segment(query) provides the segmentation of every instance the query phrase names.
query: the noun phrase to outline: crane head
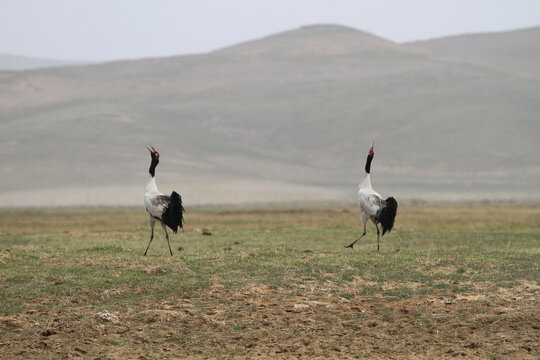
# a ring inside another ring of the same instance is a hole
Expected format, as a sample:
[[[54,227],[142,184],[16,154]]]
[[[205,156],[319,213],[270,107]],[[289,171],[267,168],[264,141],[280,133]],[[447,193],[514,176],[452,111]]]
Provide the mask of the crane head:
[[[152,145],[151,148],[147,148],[149,147],[146,148],[150,151],[152,159],[156,158],[159,159],[159,152],[156,151]]]
[[[375,156],[374,155],[374,142],[373,140],[369,151],[369,152],[368,156],[371,157]]]
[[[149,171],[149,172],[153,178],[155,174],[155,169],[159,162],[159,154],[151,145],[151,148],[146,148],[150,151],[151,157],[151,165]]]

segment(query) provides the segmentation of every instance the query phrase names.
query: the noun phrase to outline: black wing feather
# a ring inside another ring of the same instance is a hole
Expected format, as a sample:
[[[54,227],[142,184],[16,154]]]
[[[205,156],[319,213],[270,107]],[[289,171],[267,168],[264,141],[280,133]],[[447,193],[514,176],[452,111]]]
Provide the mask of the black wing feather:
[[[381,236],[388,232],[392,230],[397,211],[398,206],[397,201],[392,197],[390,197],[385,200],[385,204],[380,211],[377,221],[381,223],[383,231]]]
[[[172,229],[175,234],[177,231],[178,227],[182,228],[184,220],[183,219],[183,212],[185,211],[182,205],[182,200],[180,195],[174,191],[170,194],[170,197],[165,195],[162,197],[170,198],[167,206],[162,215],[162,220],[168,227]]]

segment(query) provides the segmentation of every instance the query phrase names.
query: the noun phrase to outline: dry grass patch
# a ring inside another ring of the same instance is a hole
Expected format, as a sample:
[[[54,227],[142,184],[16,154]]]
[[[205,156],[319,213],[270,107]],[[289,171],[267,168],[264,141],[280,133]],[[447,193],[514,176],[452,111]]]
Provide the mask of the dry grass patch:
[[[4,211],[0,217],[0,348],[3,359],[73,358],[257,358],[374,358],[509,358],[534,359],[540,356],[538,341],[540,274],[540,206],[495,205],[408,207],[400,206],[395,231],[382,238],[380,253],[375,250],[375,232],[373,227],[352,251],[343,247],[362,232],[358,209],[336,207],[300,209],[191,209],[186,215],[186,230],[171,238],[175,256],[170,258],[164,237],[159,231],[147,257],[141,256],[149,238],[146,215],[138,209],[106,209],[102,211]],[[213,235],[201,235],[204,228]]]

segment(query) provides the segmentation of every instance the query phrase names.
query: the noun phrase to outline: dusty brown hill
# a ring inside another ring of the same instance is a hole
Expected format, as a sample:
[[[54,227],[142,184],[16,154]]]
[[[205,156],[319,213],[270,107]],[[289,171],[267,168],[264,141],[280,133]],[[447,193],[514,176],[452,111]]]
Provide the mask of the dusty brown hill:
[[[17,71],[35,69],[54,67],[69,66],[78,66],[89,63],[91,62],[69,61],[59,60],[38,58],[5,54],[0,53],[0,71]]]
[[[69,186],[69,195],[87,204],[106,201],[136,203],[146,180],[149,157],[144,146],[151,143],[163,153],[157,176],[161,184],[175,183],[195,201],[249,201],[297,198],[354,199],[356,185],[363,175],[363,164],[370,142],[375,139],[376,155],[373,165],[374,183],[380,191],[402,197],[453,198],[529,198],[540,182],[539,146],[540,80],[535,77],[468,60],[442,57],[414,46],[397,44],[357,30],[333,25],[306,27],[201,55],[106,63],[101,65],[0,73],[1,155],[3,160],[0,201],[10,204],[22,198],[26,190],[40,199],[68,197],[62,187]],[[101,189],[99,194],[88,189]]]
[[[408,45],[428,50],[435,54],[462,59],[468,59],[489,64],[495,65],[499,67],[530,74],[540,76],[540,27],[535,27],[531,28],[510,31],[495,33],[469,34],[428,40],[408,43]]]

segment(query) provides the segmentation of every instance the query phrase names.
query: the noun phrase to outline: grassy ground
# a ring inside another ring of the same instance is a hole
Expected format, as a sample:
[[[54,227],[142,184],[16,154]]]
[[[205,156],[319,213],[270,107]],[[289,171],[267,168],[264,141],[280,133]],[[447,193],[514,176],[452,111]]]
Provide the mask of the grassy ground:
[[[146,215],[139,209],[115,209],[0,211],[0,358],[199,358],[492,358],[538,358],[540,326],[540,206],[489,205],[401,206],[394,231],[382,238],[381,251],[377,253],[375,229],[370,224],[367,235],[352,250],[343,248],[361,233],[360,213],[356,208],[312,206],[305,208],[188,208],[185,231],[170,237],[175,257],[170,257],[163,233],[160,228],[146,258],[142,256],[149,237]]]

